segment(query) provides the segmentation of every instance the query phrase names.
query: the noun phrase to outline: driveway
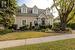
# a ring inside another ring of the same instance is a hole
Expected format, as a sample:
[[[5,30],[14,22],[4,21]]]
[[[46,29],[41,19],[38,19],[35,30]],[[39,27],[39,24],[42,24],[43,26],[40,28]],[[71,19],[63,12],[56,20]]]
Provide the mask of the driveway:
[[[75,34],[67,34],[63,35],[51,36],[46,37],[34,38],[29,39],[17,40],[5,41],[1,41],[0,44],[0,49],[9,47],[13,47],[17,46],[26,45],[34,44],[46,42],[50,42],[60,40],[68,39],[75,38]]]

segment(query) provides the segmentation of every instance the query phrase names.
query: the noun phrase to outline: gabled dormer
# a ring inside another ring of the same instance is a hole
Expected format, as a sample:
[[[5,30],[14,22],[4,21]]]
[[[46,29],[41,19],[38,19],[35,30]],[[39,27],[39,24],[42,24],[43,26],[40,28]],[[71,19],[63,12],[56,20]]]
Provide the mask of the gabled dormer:
[[[38,9],[36,5],[35,5],[32,10],[33,15],[34,14],[38,14]]]
[[[46,15],[50,15],[50,8],[46,8]]]
[[[24,3],[21,7],[21,13],[27,13],[27,7]]]

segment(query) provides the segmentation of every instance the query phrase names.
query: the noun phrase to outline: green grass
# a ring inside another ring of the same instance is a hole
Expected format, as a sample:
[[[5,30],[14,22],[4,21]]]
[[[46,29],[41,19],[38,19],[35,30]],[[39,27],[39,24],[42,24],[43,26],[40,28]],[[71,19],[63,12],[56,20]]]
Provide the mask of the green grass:
[[[32,31],[34,32],[15,32],[2,35],[0,35],[0,41],[9,40],[14,40],[21,39],[34,38],[42,37],[49,36],[60,35],[60,33],[50,33],[40,32],[36,32]]]
[[[31,45],[21,46],[11,48],[1,49],[4,50],[75,50],[75,39],[66,39],[68,40],[63,40],[52,42],[43,43],[39,44],[35,44]]]

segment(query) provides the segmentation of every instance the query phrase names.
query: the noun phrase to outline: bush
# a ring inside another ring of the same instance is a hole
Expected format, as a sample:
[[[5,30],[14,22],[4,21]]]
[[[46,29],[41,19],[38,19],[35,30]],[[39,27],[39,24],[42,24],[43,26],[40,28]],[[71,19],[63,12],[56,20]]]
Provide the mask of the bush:
[[[14,30],[17,30],[17,24],[13,24],[12,27]]]
[[[11,29],[17,30],[17,24],[13,24],[13,25],[8,28]]]
[[[47,27],[44,25],[40,25],[40,27],[39,25],[40,29],[45,29]]]
[[[72,33],[72,29],[70,28],[66,28],[65,33]]]
[[[39,29],[40,31],[40,27],[38,26],[34,26],[34,30],[38,31]]]
[[[60,30],[60,23],[54,23],[52,29],[53,30],[56,32],[59,32]]]
[[[26,25],[19,28],[21,29],[19,30],[24,31],[29,29],[28,26],[29,25]]]
[[[47,28],[51,29],[52,27],[52,25],[46,25],[46,30]]]
[[[50,28],[46,28],[45,32],[49,33],[53,32]]]
[[[69,23],[71,24],[67,24],[67,28],[68,27],[75,30],[75,23]]]
[[[41,29],[42,32],[45,32],[45,29]]]
[[[4,30],[0,30],[0,34],[12,33],[11,32],[13,31],[10,29],[6,29]]]
[[[35,27],[33,29],[37,31],[41,31],[42,29],[42,32],[45,28],[46,31],[47,27],[49,29],[51,29],[52,25],[41,25],[37,26],[33,26]]]

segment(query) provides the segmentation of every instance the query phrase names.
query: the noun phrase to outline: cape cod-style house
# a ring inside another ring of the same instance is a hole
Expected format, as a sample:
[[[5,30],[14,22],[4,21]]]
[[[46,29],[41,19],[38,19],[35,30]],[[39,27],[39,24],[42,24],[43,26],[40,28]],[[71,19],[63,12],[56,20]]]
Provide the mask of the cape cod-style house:
[[[44,9],[40,9],[36,6],[32,7],[33,8],[27,7],[24,3],[21,7],[20,5],[18,12],[16,13],[15,20],[15,24],[19,25],[18,26],[18,28],[24,26],[24,25],[28,25],[32,24],[32,26],[35,26],[36,24],[41,25],[43,24],[48,25],[53,25],[53,16],[50,12],[50,9],[48,8]]]

